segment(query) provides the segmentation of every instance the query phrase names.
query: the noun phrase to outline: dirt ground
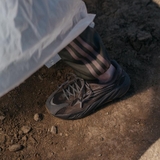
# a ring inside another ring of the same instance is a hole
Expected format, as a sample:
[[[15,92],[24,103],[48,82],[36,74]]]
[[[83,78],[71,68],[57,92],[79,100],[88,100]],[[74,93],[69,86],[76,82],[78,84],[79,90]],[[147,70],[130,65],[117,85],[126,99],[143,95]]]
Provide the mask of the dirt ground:
[[[65,79],[65,75],[73,70],[60,61],[50,69],[43,67],[18,87],[10,92],[6,95],[0,98],[0,159],[5,160],[100,160],[139,160],[145,153],[160,137],[160,54],[160,0],[98,0],[85,0],[89,12],[97,14],[95,21],[96,25],[95,27],[100,34],[111,58],[115,58],[127,72],[131,78],[131,86],[129,92],[121,99],[115,101],[100,109],[95,113],[83,119],[72,121],[62,120],[54,117],[47,112],[45,108],[45,102],[48,97]],[[38,120],[33,116],[37,113],[41,115]],[[15,145],[18,147],[16,152]]]

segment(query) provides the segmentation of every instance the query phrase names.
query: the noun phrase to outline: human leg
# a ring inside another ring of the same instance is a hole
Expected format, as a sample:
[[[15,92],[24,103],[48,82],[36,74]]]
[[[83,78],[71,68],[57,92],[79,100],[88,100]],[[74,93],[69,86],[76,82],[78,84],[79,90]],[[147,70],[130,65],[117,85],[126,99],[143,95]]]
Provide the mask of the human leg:
[[[93,28],[88,27],[84,32],[73,41],[65,48],[59,54],[64,61],[70,66],[74,69],[75,73],[78,77],[74,77],[73,79],[67,81],[57,90],[50,96],[46,103],[48,111],[55,116],[65,119],[76,119],[81,118],[87,115],[100,106],[103,105],[112,100],[120,97],[126,93],[128,89],[130,84],[130,80],[128,76],[118,64],[114,61],[110,60],[101,40],[97,32]]]
[[[78,37],[62,50],[59,54],[63,61],[73,68],[73,71],[74,69],[76,75],[84,79],[89,80],[97,79],[98,77],[107,71],[110,66],[110,60],[105,48],[98,33],[92,28],[88,27],[85,31],[81,33]]]

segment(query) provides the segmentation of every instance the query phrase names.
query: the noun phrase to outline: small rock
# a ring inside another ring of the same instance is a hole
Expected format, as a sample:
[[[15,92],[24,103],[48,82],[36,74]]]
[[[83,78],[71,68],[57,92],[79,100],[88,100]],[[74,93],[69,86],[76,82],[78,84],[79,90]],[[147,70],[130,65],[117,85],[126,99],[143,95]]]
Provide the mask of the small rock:
[[[14,152],[21,150],[23,147],[23,146],[19,144],[16,144],[9,146],[9,151]]]
[[[47,156],[49,159],[53,158],[54,154],[55,153],[51,152],[47,154],[49,155]]]
[[[0,112],[0,119],[2,122],[5,118],[5,114],[1,111]]]
[[[27,139],[27,136],[23,136],[22,139],[22,141],[27,141],[28,137]]]
[[[100,141],[104,141],[104,138],[102,137],[101,136]]]
[[[68,137],[68,134],[66,132],[65,136]]]
[[[36,139],[35,138],[31,136],[29,139],[30,143],[30,144],[35,145],[37,143],[38,143]]]
[[[5,116],[0,116],[0,120],[3,121],[5,118]]]
[[[40,155],[38,153],[34,153],[36,154],[33,156],[35,156],[37,160],[40,159]]]
[[[50,133],[57,134],[58,132],[57,126],[52,126],[50,131],[52,132]]]
[[[152,39],[152,35],[149,33],[144,31],[140,31],[137,35],[137,37],[139,41],[143,41],[147,40]]]
[[[99,154],[98,157],[101,157],[102,155],[103,154]]]
[[[43,79],[41,75],[38,75],[38,77],[42,82],[43,80]]]
[[[41,121],[42,119],[42,114],[40,114],[36,113],[34,116],[34,120],[37,121]]]
[[[14,144],[14,140],[13,139],[9,142],[12,144]]]
[[[63,147],[63,150],[66,150],[66,147]]]
[[[31,127],[27,126],[23,126],[21,129],[25,135],[26,134],[29,133],[31,131]]]

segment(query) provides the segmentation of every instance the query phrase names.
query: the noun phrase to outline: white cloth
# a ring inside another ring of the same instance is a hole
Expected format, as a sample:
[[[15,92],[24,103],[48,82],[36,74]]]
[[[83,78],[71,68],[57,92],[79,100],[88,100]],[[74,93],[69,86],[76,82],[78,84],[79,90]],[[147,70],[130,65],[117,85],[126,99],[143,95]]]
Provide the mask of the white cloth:
[[[95,15],[87,13],[85,3],[81,0],[0,0],[0,97],[12,89],[17,86],[37,70],[41,67],[52,58],[62,49],[82,32],[94,19]]]

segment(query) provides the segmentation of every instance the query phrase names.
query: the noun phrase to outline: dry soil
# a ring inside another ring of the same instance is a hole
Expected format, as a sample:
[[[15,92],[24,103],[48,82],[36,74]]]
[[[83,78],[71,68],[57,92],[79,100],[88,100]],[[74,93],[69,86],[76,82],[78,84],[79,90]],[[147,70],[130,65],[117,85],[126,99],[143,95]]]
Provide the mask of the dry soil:
[[[96,14],[95,22],[95,26],[101,37],[111,58],[116,59],[127,72],[131,78],[131,87],[127,94],[121,99],[115,101],[100,109],[95,113],[83,119],[72,121],[62,120],[54,117],[47,112],[45,108],[45,102],[47,98],[61,83],[65,81],[65,76],[73,70],[60,61],[49,70],[44,66],[18,87],[4,96],[0,98],[0,159],[5,160],[139,160],[145,153],[160,137],[160,54],[160,0],[98,0],[85,0],[89,12]],[[40,114],[40,117],[33,117],[36,113]]]

